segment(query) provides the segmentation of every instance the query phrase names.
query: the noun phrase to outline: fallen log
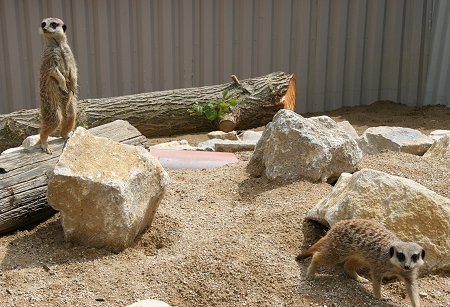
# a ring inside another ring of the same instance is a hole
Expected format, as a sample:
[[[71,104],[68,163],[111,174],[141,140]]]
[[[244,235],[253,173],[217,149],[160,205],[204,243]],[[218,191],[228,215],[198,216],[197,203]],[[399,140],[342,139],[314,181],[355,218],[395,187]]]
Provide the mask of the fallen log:
[[[47,190],[48,172],[51,172],[56,164],[64,146],[64,140],[60,138],[48,142],[53,151],[52,155],[46,154],[37,146],[22,149],[14,152],[6,153],[0,155],[0,234],[2,234],[34,224],[47,218],[57,212],[49,206],[47,202]],[[125,144],[134,145],[144,145],[147,139],[136,129],[127,122],[120,120],[112,122],[88,130],[95,135],[105,137]]]
[[[155,137],[216,130],[220,127],[225,130],[236,129],[240,130],[258,127],[267,124],[278,110],[283,108],[295,110],[295,75],[278,72],[264,76],[239,81],[235,76],[230,83],[211,86],[171,90],[108,98],[82,100],[78,102],[78,126],[90,128],[111,122],[118,119],[125,120],[135,127],[146,137]],[[39,109],[17,111],[6,115],[0,115],[0,152],[8,148],[19,146],[26,137],[38,133],[39,127]],[[225,90],[238,99],[238,103],[232,115],[220,120],[216,123],[212,123],[205,118],[191,114],[192,106],[196,103],[203,103],[221,97]]]

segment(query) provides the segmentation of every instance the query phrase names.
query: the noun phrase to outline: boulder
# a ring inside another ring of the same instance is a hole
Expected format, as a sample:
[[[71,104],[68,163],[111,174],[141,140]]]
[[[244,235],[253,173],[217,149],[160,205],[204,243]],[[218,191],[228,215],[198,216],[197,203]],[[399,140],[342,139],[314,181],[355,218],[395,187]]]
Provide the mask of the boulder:
[[[48,183],[48,199],[50,206],[61,212],[61,218],[66,240],[84,245],[112,250],[118,252],[131,245],[137,236],[150,226],[155,213],[169,183],[169,176],[160,164],[158,160],[142,147],[126,145],[101,137],[95,137],[84,128],[78,127],[67,143],[51,176]]]
[[[416,241],[427,251],[425,271],[444,270],[450,268],[450,199],[442,196],[411,180],[369,169],[364,169],[353,174],[342,174],[330,194],[319,202],[307,213],[307,217],[328,226],[332,226],[337,222],[342,220],[359,218],[376,220],[398,235],[400,239],[407,241]]]
[[[326,116],[315,117],[307,119],[294,112],[284,109],[277,112],[271,123],[267,125],[260,140],[257,145],[247,167],[247,171],[253,176],[260,176],[264,174],[270,179],[278,179],[286,180],[305,179],[313,182],[322,181],[332,181],[336,179],[344,172],[353,172],[362,158],[362,153],[357,144],[347,133],[340,129],[335,121]]]
[[[430,148],[434,141],[433,139],[417,130],[409,128],[397,127],[380,126],[378,127],[371,127],[366,130],[361,137],[357,139],[359,147],[367,154],[376,154],[385,151],[398,151],[418,155],[422,155]]]
[[[450,158],[450,133],[449,135],[445,135],[437,139],[424,155],[424,157],[441,158]]]

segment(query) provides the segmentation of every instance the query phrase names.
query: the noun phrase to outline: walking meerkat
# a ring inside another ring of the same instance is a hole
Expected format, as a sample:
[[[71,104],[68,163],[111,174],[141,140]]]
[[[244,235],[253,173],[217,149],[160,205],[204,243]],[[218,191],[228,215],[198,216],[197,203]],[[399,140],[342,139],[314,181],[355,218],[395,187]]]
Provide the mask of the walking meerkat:
[[[417,284],[418,268],[424,264],[425,251],[417,243],[401,241],[391,232],[381,225],[369,220],[357,219],[341,221],[335,224],[324,237],[296,257],[297,261],[313,256],[307,271],[307,278],[313,278],[319,264],[331,266],[342,263],[347,274],[352,278],[360,282],[370,282],[356,273],[356,269],[363,267],[369,268],[375,297],[381,299],[381,284],[383,276],[395,276],[404,281],[408,295],[413,307],[420,306]]]
[[[47,18],[42,21],[39,31],[43,38],[45,43],[42,55],[42,61],[40,71],[40,88],[41,106],[40,104],[41,117],[40,138],[38,144],[40,143],[43,151],[50,153],[52,152],[48,145],[48,137],[60,126],[60,136],[66,139],[75,126],[76,116],[77,82],[77,68],[75,60],[71,50],[67,42],[66,31],[67,28],[63,21],[57,18]]]

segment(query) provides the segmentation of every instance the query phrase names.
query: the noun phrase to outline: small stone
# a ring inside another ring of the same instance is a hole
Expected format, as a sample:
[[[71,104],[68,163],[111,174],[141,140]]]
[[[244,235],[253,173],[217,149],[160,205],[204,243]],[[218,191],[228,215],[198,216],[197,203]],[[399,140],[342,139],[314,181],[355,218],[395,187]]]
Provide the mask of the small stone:
[[[207,134],[208,138],[211,139],[231,140],[237,140],[239,139],[237,135],[236,131],[227,132],[219,131],[212,131]]]
[[[419,292],[419,296],[423,298],[427,298],[428,296],[429,295],[425,292]]]

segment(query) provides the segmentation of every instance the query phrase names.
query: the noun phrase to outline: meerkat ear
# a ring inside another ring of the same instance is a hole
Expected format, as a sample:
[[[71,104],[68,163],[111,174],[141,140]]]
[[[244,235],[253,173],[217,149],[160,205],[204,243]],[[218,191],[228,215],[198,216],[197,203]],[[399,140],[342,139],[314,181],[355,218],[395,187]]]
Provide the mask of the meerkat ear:
[[[425,250],[422,249],[422,251],[421,256],[423,260],[425,256]]]
[[[392,258],[394,254],[395,250],[395,249],[392,245],[389,250],[390,257]]]
[[[66,32],[67,27],[64,23],[62,26],[64,32]]]

